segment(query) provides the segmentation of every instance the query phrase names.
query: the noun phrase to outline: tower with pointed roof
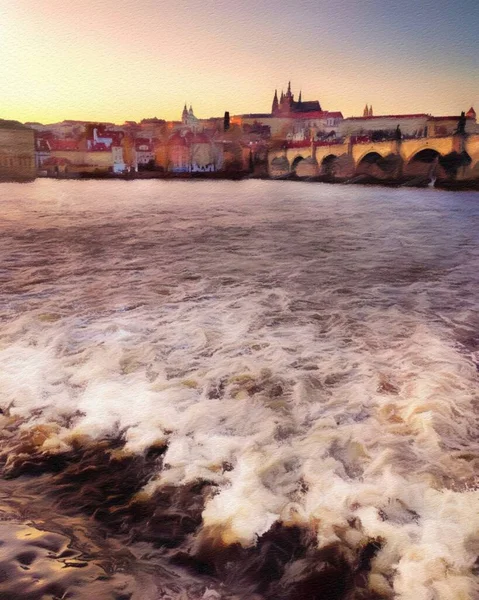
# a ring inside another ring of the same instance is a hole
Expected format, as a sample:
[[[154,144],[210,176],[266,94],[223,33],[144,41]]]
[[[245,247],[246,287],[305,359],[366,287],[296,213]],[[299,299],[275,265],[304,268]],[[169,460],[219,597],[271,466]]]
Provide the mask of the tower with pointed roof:
[[[476,119],[476,113],[473,107],[471,105],[471,108],[467,111],[466,116],[467,118]]]
[[[185,101],[184,108],[182,114],[182,124],[185,125],[187,124],[188,120],[188,111],[187,106]]]
[[[307,113],[318,113],[322,111],[319,101],[303,101],[302,96],[302,90],[299,94],[298,100],[295,100],[294,94],[291,87],[291,82],[289,80],[286,93],[284,93],[282,89],[279,101],[278,100],[277,89],[275,92],[272,107],[272,114],[277,116],[293,118],[300,118],[302,114]]]
[[[275,92],[272,105],[272,114],[276,114],[278,110],[279,105],[277,93],[277,90],[275,90]]]

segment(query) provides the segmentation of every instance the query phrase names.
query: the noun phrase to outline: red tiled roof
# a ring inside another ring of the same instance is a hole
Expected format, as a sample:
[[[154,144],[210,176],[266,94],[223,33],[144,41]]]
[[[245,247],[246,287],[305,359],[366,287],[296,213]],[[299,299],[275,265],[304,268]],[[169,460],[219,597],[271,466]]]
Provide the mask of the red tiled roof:
[[[48,142],[52,151],[75,151],[79,150],[79,146],[77,140],[67,139],[52,139]]]
[[[343,118],[343,116],[341,112],[339,111],[335,111],[331,112],[327,111],[326,112],[327,117],[338,118]]]

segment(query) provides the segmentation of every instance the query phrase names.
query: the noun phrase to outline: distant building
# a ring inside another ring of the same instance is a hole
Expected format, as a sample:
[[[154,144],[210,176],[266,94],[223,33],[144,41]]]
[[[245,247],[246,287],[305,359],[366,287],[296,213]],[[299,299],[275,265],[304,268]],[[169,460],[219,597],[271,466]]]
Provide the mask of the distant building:
[[[423,137],[427,132],[427,123],[430,116],[424,113],[395,115],[380,115],[376,116],[372,115],[372,107],[368,109],[368,116],[345,118],[341,123],[339,129],[341,137],[350,136],[374,136],[379,138],[392,136],[399,124],[403,136],[410,137]]]
[[[167,170],[174,173],[189,172],[191,171],[190,157],[190,150],[188,140],[186,135],[182,135],[180,132],[176,132],[168,139],[167,150]]]
[[[182,114],[182,126],[192,131],[197,132],[201,129],[201,126],[198,118],[194,114],[191,104],[188,110],[185,102],[184,108]]]
[[[281,92],[279,99],[276,89],[273,98],[271,113],[247,114],[232,116],[231,123],[238,125],[245,134],[263,127],[269,129],[263,129],[265,139],[267,131],[269,138],[300,141],[313,138],[322,139],[332,134],[336,135],[343,117],[340,111],[331,112],[323,110],[319,100],[303,101],[301,91],[296,101],[291,88],[290,81],[286,93]]]
[[[221,144],[216,141],[204,133],[197,133],[189,131],[176,131],[169,138],[166,144],[159,144],[156,148],[156,162],[158,166],[162,166],[166,170],[175,173],[208,172],[213,172],[219,170],[222,166],[222,155]]]
[[[33,129],[27,127],[16,121],[6,120],[0,120],[0,180],[5,181],[9,180],[16,181],[26,181],[34,179],[36,175],[35,160],[35,148],[34,133]]]
[[[430,116],[427,122],[427,135],[430,137],[436,137],[452,135],[456,131],[460,117],[460,115],[456,115],[452,116],[440,116],[436,117]],[[477,128],[476,117],[476,113],[472,107],[466,114],[465,133],[476,133]]]
[[[432,116],[424,113],[412,114],[382,115],[372,115],[372,107],[365,106],[362,117],[351,117],[343,120],[339,129],[341,136],[368,136],[378,139],[393,137],[398,124],[402,134],[405,138],[449,136],[453,134],[457,128],[460,115],[448,116]],[[475,111],[472,107],[466,114],[466,133],[475,133],[477,128]]]
[[[301,90],[299,94],[298,101],[294,100],[294,95],[291,90],[291,82],[289,82],[286,94],[281,93],[280,99],[278,101],[277,89],[273,99],[271,115],[275,116],[292,117],[294,118],[305,113],[321,113],[322,111],[320,103],[318,100],[310,101],[303,101]]]

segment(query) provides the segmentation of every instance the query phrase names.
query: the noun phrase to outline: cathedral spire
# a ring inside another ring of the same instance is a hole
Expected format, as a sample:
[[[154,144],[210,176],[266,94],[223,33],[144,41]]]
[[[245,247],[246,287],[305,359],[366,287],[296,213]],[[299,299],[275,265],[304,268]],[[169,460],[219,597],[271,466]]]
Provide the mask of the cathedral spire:
[[[301,89],[299,94],[298,101],[300,104],[302,101],[302,92]]]
[[[272,107],[272,111],[273,115],[276,111],[277,112],[279,104],[278,101],[277,90],[275,90],[274,98],[273,100]]]

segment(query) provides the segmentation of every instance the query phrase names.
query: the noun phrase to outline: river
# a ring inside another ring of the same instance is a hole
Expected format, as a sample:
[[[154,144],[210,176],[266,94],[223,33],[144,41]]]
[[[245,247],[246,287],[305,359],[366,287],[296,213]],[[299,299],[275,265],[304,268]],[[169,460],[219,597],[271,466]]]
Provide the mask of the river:
[[[201,599],[272,600],[473,600],[478,597],[479,511],[478,375],[479,351],[479,193],[264,181],[36,181],[30,184],[1,184],[0,256],[0,465],[0,600],[192,600]]]

